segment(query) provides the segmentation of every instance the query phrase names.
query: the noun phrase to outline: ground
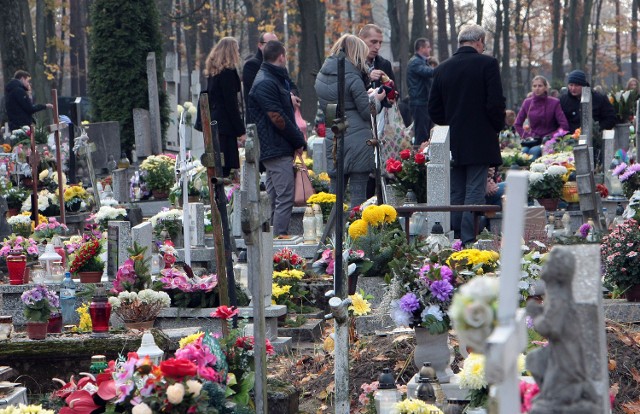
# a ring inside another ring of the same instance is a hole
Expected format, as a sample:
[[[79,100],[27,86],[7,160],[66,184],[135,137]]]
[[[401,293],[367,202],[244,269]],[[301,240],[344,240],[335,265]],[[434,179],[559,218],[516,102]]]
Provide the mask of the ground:
[[[392,368],[398,383],[406,384],[416,371],[413,362],[413,350],[416,342],[412,335],[401,334],[393,336],[361,336],[356,344],[352,345],[349,386],[351,391],[351,413],[358,413],[362,406],[358,402],[362,384],[375,381],[385,367]],[[333,412],[332,402],[334,387],[333,357],[322,349],[322,344],[317,344],[314,349],[295,350],[291,355],[279,357],[269,365],[270,376],[294,385],[300,392],[300,413],[309,414],[328,413]],[[624,325],[609,321],[607,325],[607,334],[609,361],[609,376],[612,389],[617,391],[613,410],[613,414],[640,414],[640,333],[635,325]],[[453,363],[454,373],[458,369]]]

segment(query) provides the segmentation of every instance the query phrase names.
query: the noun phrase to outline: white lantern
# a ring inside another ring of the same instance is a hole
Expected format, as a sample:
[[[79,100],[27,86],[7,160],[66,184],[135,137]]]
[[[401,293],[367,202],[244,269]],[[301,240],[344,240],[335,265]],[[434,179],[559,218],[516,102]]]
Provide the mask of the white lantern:
[[[141,358],[148,356],[154,365],[159,365],[162,360],[164,355],[164,351],[157,346],[154,339],[152,334],[147,332],[143,334],[140,347],[137,351],[138,356]]]
[[[374,394],[374,400],[377,414],[390,414],[393,412],[395,404],[401,400],[400,394],[396,387],[394,378],[389,369],[390,368],[384,368],[382,373],[379,377],[379,388]]]
[[[52,269],[54,262],[59,262],[63,259],[56,251],[55,253],[54,244],[50,243],[46,245],[45,252],[39,256],[39,260],[41,265],[45,270],[46,274],[46,280],[52,281]]]

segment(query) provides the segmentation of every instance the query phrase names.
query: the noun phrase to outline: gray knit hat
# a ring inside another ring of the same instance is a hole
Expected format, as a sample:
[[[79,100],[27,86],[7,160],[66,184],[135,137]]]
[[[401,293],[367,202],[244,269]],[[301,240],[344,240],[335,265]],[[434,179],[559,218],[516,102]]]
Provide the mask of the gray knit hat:
[[[584,72],[580,70],[575,70],[569,73],[567,83],[570,84],[574,84],[582,86],[590,86],[587,80],[586,76]]]

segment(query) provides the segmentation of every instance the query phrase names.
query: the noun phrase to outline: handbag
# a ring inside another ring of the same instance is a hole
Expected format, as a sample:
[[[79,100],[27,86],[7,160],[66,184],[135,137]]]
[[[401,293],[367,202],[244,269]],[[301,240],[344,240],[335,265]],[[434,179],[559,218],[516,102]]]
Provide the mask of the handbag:
[[[521,140],[521,146],[524,147],[529,148],[541,145],[542,141],[542,137],[528,137]],[[531,107],[531,103],[527,111],[527,116],[523,124],[523,128],[525,131],[530,130],[530,125],[529,114]]]
[[[307,168],[302,160],[303,159],[298,155],[299,161],[295,161],[293,166],[295,175],[294,186],[294,206],[300,207],[305,205],[306,207],[308,198],[314,194],[315,192],[310,180]]]

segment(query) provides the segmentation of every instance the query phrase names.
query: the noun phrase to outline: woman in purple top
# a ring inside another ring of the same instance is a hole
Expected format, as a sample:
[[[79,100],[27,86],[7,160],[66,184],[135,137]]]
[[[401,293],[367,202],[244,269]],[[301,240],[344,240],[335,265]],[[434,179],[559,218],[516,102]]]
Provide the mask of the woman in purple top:
[[[549,136],[559,129],[569,130],[569,126],[566,118],[562,110],[559,99],[548,96],[548,80],[542,76],[535,76],[532,81],[532,92],[531,96],[525,99],[519,112],[515,124],[516,130],[524,142],[528,139],[535,138],[540,142],[542,138]],[[523,146],[522,151],[531,155],[534,160],[542,154],[541,145],[538,145],[527,147]],[[528,118],[528,125],[524,122]]]

